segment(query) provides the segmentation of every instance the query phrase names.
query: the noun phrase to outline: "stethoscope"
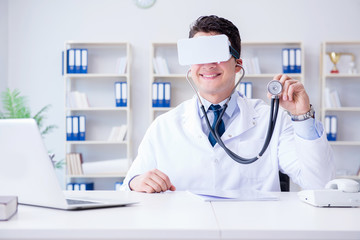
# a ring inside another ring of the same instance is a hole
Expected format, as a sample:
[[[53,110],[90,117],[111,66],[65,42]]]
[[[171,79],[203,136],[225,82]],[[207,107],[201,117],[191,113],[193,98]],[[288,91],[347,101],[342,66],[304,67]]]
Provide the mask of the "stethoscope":
[[[242,68],[242,74],[239,80],[235,85],[230,95],[225,103],[217,121],[213,130],[204,107],[199,94],[193,83],[190,81],[189,76],[191,69],[189,69],[186,75],[186,78],[192,88],[195,92],[201,105],[201,109],[205,117],[206,122],[207,126],[217,142],[232,159],[237,162],[243,164],[249,164],[254,162],[262,156],[266,150],[271,140],[277,118],[279,106],[279,95],[282,91],[282,86],[280,82],[276,80],[270,81],[267,86],[268,92],[272,95],[271,100],[271,107],[269,120],[269,124],[265,141],[263,146],[261,150],[258,155],[252,158],[244,158],[239,156],[226,147],[221,138],[218,132],[218,128],[220,124],[222,118],[227,108],[232,95],[239,84],[243,78],[245,74],[244,68],[239,64],[236,65]]]

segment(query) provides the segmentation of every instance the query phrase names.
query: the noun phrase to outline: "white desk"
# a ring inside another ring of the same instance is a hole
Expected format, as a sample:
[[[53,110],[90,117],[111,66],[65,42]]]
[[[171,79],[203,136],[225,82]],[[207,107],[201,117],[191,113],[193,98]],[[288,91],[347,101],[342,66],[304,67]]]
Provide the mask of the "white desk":
[[[185,192],[169,192],[161,194],[152,194],[130,193],[131,196],[141,201],[139,204],[124,207],[78,211],[65,211],[20,205],[17,215],[7,222],[0,222],[0,239],[360,239],[360,208],[316,208],[299,201],[295,193],[278,193],[280,201],[252,202],[205,202]],[[115,198],[119,196],[119,192],[87,192],[87,194],[100,196],[106,198]]]

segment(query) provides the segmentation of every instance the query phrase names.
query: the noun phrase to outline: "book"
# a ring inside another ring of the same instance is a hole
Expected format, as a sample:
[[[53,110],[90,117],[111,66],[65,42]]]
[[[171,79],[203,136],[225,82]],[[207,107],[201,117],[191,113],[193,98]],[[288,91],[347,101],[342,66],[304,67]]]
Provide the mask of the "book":
[[[6,221],[16,214],[18,207],[18,197],[16,196],[0,196],[0,221]]]

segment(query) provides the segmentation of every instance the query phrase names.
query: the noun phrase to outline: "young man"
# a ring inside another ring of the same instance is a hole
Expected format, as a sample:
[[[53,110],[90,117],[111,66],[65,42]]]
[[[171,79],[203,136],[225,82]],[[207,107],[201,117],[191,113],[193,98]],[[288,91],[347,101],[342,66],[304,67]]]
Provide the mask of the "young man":
[[[139,147],[138,155],[130,169],[123,185],[124,189],[150,193],[171,190],[238,190],[247,188],[268,191],[280,191],[279,171],[289,175],[293,181],[305,189],[314,188],[323,188],[327,182],[333,178],[334,169],[333,156],[321,123],[315,120],[308,96],[302,84],[286,75],[280,74],[273,78],[283,84],[283,90],[280,96],[280,106],[289,112],[291,116],[286,112],[280,109],[270,145],[262,156],[252,164],[240,164],[231,159],[219,145],[210,138],[204,115],[200,109],[199,101],[196,97],[184,102],[174,109],[156,118],[146,133]],[[242,59],[231,57],[228,61],[216,63],[196,64],[191,65],[191,76],[200,94],[211,123],[216,115],[212,105],[223,106],[228,98],[232,94],[228,107],[222,119],[224,132],[221,138],[227,147],[240,156],[247,158],[256,156],[260,151],[264,143],[267,130],[270,107],[261,100],[251,99],[246,99],[237,92],[232,93],[235,82],[235,74],[241,70]],[[206,16],[198,18],[191,28],[189,38],[225,34],[236,51],[241,52],[239,31],[229,20],[215,16]]]

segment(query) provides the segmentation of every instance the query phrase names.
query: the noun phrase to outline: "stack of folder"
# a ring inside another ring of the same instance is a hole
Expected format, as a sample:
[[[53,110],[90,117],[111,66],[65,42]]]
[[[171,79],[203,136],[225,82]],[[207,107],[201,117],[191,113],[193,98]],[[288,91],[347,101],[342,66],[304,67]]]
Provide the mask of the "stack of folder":
[[[66,140],[69,141],[85,141],[86,139],[86,117],[83,115],[79,115],[81,116],[67,116],[66,119]]]
[[[127,105],[127,82],[123,81],[124,82],[115,82],[115,103],[116,107],[126,107]]]
[[[88,50],[86,49],[73,49],[73,48],[67,50],[67,73],[70,74],[86,74],[88,71]]]
[[[282,57],[283,73],[301,73],[301,49],[299,48],[283,48],[282,51]]]
[[[155,82],[153,83],[152,100],[152,106],[155,107],[170,107],[171,97],[171,83],[169,82]]]

